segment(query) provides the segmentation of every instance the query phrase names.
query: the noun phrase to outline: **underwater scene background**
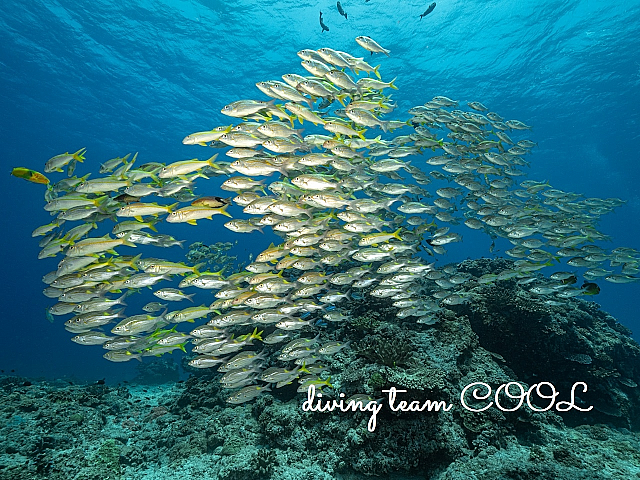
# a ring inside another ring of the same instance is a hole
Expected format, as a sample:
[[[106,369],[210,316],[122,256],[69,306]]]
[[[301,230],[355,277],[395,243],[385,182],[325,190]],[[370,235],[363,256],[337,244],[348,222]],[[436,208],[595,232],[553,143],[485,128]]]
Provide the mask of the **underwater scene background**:
[[[637,314],[638,282],[618,284],[596,279],[600,292],[557,314],[582,328],[543,325],[508,302],[510,292],[493,292],[480,300],[493,324],[466,303],[450,310],[451,326],[459,316],[470,320],[458,328],[434,327],[433,344],[427,327],[398,333],[398,322],[383,303],[359,304],[353,318],[366,318],[368,310],[389,313],[382,327],[354,322],[352,353],[339,353],[330,374],[345,387],[367,387],[376,399],[392,383],[410,389],[416,398],[453,399],[465,383],[461,360],[437,360],[439,348],[473,352],[470,370],[485,368],[487,380],[588,381],[602,407],[594,415],[561,415],[570,429],[554,418],[461,415],[440,426],[425,414],[381,416],[376,433],[366,434],[369,414],[303,414],[301,393],[267,394],[238,408],[225,403],[215,374],[187,368],[181,351],[136,362],[111,363],[103,358],[104,349],[72,343],[61,315],[48,322],[45,312],[55,301],[42,295],[42,277],[55,268],[61,257],[38,259],[40,238],[30,234],[53,219],[43,208],[45,187],[8,176],[12,167],[21,166],[42,172],[46,161],[57,154],[87,149],[74,174],[94,179],[105,160],[137,152],[137,164],[208,158],[219,150],[181,143],[186,135],[241,121],[221,114],[222,107],[240,99],[269,100],[254,84],[290,73],[306,75],[296,51],[328,47],[364,58],[399,89],[384,91],[398,106],[386,117],[406,121],[409,109],[443,95],[464,105],[476,101],[507,119],[517,119],[534,128],[516,136],[537,143],[526,156],[526,180],[548,181],[554,188],[598,198],[619,198],[625,202],[600,219],[598,226],[612,241],[595,243],[609,250],[619,247],[638,248],[640,210],[638,157],[640,78],[638,25],[640,1],[611,5],[593,1],[441,2],[421,19],[430,2],[341,1],[344,17],[334,2],[166,1],[158,2],[7,1],[0,15],[0,91],[3,209],[3,347],[0,351],[6,421],[2,427],[6,440],[0,451],[0,478],[180,478],[190,473],[212,478],[362,478],[373,475],[396,478],[632,478],[640,472],[637,437],[626,433],[638,429],[637,394],[639,348],[640,324]],[[159,230],[183,241],[185,249],[138,246],[136,252],[193,265],[200,262],[186,256],[192,243],[223,244],[232,274],[280,238],[271,232],[234,233],[222,225],[230,219],[219,215],[194,225],[159,223]],[[437,267],[470,260],[460,271],[477,276],[508,266],[500,260],[513,245],[461,226],[462,241],[449,244],[445,255],[420,256]],[[547,357],[543,346],[559,352],[586,337],[595,347],[614,345],[589,362]],[[228,175],[196,180],[196,195],[235,196],[219,188]],[[353,39],[367,34],[391,53],[370,55]],[[146,293],[127,298],[129,316],[155,298]],[[431,353],[433,364],[426,365],[401,348],[404,343]],[[565,340],[546,345],[542,330],[562,329]],[[409,135],[407,128],[390,133],[370,127],[366,138]],[[602,383],[600,390],[592,383],[614,371],[626,384]],[[581,271],[563,262],[540,272],[575,271],[582,285]],[[302,135],[329,133],[305,120]],[[597,450],[609,452],[615,465],[603,469]],[[214,301],[209,292],[198,291],[193,306]],[[423,169],[422,155],[399,159]],[[228,207],[233,218],[248,218],[238,205]],[[302,333],[310,338],[326,326],[319,324]],[[480,361],[475,355],[483,349],[496,355]],[[46,174],[55,182],[66,177],[66,172]],[[406,356],[389,360],[384,348]],[[579,445],[572,453],[566,445],[570,437]],[[405,443],[388,440],[402,435],[412,438]],[[360,377],[348,369],[350,363],[364,372]],[[159,445],[161,435],[177,439]],[[318,12],[329,30],[322,32]],[[589,449],[595,438],[603,448]]]

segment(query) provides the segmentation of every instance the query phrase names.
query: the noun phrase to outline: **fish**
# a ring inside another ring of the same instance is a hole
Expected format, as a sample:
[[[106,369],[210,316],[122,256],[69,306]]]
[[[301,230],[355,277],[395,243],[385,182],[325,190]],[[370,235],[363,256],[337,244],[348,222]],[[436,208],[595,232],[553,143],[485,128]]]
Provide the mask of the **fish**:
[[[251,386],[247,386],[229,396],[226,400],[226,402],[235,405],[244,403],[257,397],[263,394],[263,393],[271,391],[270,386],[263,386],[253,385]]]
[[[135,359],[142,362],[141,357],[143,355],[139,354],[133,353],[127,350],[114,350],[106,353],[102,356],[106,359],[113,362],[126,362]]]
[[[297,116],[301,123],[304,119],[316,125],[327,123],[321,117],[311,110],[301,105],[294,103],[285,103],[285,108],[293,113]]]
[[[379,126],[386,133],[389,129],[388,123],[378,118],[370,112],[366,110],[355,108],[347,108],[346,111],[347,116],[355,123],[359,125],[367,126],[371,127],[375,126]]]
[[[376,53],[383,53],[387,56],[389,56],[390,50],[386,49],[382,47],[376,42],[368,36],[358,36],[355,40],[361,47],[371,52],[371,54]]]
[[[640,281],[640,277],[634,277],[630,275],[616,274],[612,275],[605,276],[605,280],[612,283],[616,283],[620,284],[631,283],[638,281]]]
[[[211,309],[203,305],[196,307],[191,307],[175,312],[171,312],[171,315],[168,314],[164,317],[168,320],[174,323],[187,322],[194,322],[195,319],[204,317],[208,315],[211,311]]]
[[[160,205],[156,203],[132,203],[122,207],[116,211],[115,215],[118,217],[134,217],[138,222],[143,222],[143,216],[157,216],[163,213],[171,213],[173,209],[179,205],[179,202],[171,205]]]
[[[343,9],[343,8],[340,2],[338,0],[337,5],[337,9],[340,15],[344,16],[346,20],[347,18],[348,20],[347,14]]]
[[[97,179],[87,180],[82,182],[76,186],[75,191],[81,193],[90,194],[112,192],[131,185],[131,181],[127,179],[126,180],[122,180],[116,177],[105,177]]]
[[[223,134],[227,133],[232,129],[232,125],[227,126],[219,126],[210,131],[198,132],[191,134],[187,135],[182,141],[183,144],[188,145],[196,145],[206,146],[208,142],[213,142],[219,139]]]
[[[273,101],[268,102],[252,100],[240,100],[224,106],[221,110],[221,113],[228,116],[237,117],[241,118],[250,116],[269,108],[269,106],[273,105]],[[229,132],[223,132],[217,140],[221,139]]]
[[[421,19],[425,16],[432,12],[435,8],[436,6],[436,2],[434,2],[430,4],[423,14],[422,14],[418,17]]]
[[[63,172],[62,168],[68,164],[73,161],[79,162],[83,162],[85,158],[84,155],[86,151],[86,148],[82,148],[72,154],[66,152],[63,154],[57,155],[49,159],[45,164],[44,172],[46,173],[59,172]]]
[[[597,284],[592,282],[584,281],[583,285],[581,287],[582,293],[586,295],[596,295],[600,293],[600,288]]]
[[[157,219],[146,222],[136,221],[123,221],[119,222],[114,226],[112,230],[112,234],[117,235],[123,233],[135,231],[139,231],[143,229],[148,228],[156,233],[158,231],[155,225],[158,221]]]
[[[114,337],[109,336],[102,332],[89,332],[72,337],[70,341],[83,345],[102,345],[102,344]]]
[[[128,157],[129,159],[130,154],[128,154],[123,157],[116,157],[112,159],[106,161],[100,166],[99,171],[100,174],[110,173],[116,168],[122,164],[127,163]],[[132,162],[133,164],[133,159]]]
[[[155,330],[158,322],[164,319],[164,314],[156,317],[146,314],[139,314],[125,318],[110,330],[112,334],[119,335],[136,335]]]
[[[193,302],[193,298],[194,294],[189,295],[182,292],[181,290],[173,288],[164,288],[153,292],[153,295],[163,300],[174,301],[180,301],[186,299]]]
[[[321,11],[320,10],[319,20],[321,28],[321,33],[324,33],[324,31],[329,31],[329,28],[324,24],[323,19],[323,15]]]
[[[147,312],[152,313],[159,311],[168,306],[168,304],[164,304],[159,302],[149,302],[144,306],[141,309]]]
[[[25,167],[14,167],[11,172],[11,175],[28,181],[34,183],[48,185],[51,181],[43,174],[34,170],[29,169]]]
[[[104,237],[91,237],[80,241],[71,246],[67,249],[66,254],[69,257],[83,257],[90,255],[104,252],[115,253],[114,248],[121,245],[125,245],[131,247],[136,247],[136,245],[128,240],[130,239],[126,234],[125,237],[112,239],[107,233]]]
[[[211,208],[204,206],[195,206],[191,205],[191,206],[181,208],[173,211],[166,217],[166,221],[170,223],[187,223],[191,225],[196,225],[198,219],[212,219],[213,215],[220,214],[231,218],[231,215],[225,211],[228,205],[218,208]]]
[[[168,179],[186,175],[195,171],[200,170],[208,166],[215,168],[218,166],[214,162],[218,155],[217,153],[207,160],[199,161],[196,159],[175,162],[164,167],[160,171],[157,178]],[[222,136],[227,134],[224,133]]]
[[[599,199],[557,189],[549,181],[520,180],[537,145],[529,137],[531,125],[503,118],[478,101],[462,102],[439,95],[413,106],[390,99],[397,80],[382,81],[379,69],[348,53],[326,47],[298,51],[300,73],[285,73],[280,80],[264,79],[253,83],[269,100],[238,100],[222,107],[222,113],[235,121],[184,137],[183,144],[209,146],[219,153],[206,160],[156,161],[134,166],[138,155],[110,159],[99,167],[101,177],[80,176],[54,181],[58,173],[88,166],[68,153],[49,163],[52,175],[44,193],[45,209],[55,220],[34,229],[42,258],[62,256],[57,268],[43,276],[45,297],[52,299],[47,318],[64,317],[64,327],[80,345],[103,344],[107,361],[123,361],[191,349],[190,367],[220,369],[224,374],[220,386],[235,389],[230,403],[241,404],[260,396],[273,384],[277,388],[297,381],[300,392],[311,386],[329,388],[339,362],[323,362],[350,345],[350,329],[339,326],[361,315],[367,301],[384,310],[388,321],[435,325],[446,311],[476,301],[484,288],[500,288],[507,282],[540,297],[542,307],[558,306],[561,300],[599,293],[598,278],[614,284],[638,281],[640,254],[637,249],[601,247],[610,239],[600,228],[600,217],[625,203],[620,199]],[[192,223],[232,209],[240,205],[244,217],[227,221],[223,228],[248,235],[247,249],[271,228],[277,239],[255,256],[238,244],[215,240],[220,224],[206,232],[207,241],[191,241],[185,259],[153,257],[126,255],[123,246],[153,245],[155,249],[137,248],[146,255],[185,242],[157,230],[181,228],[170,223]],[[429,258],[457,248],[467,227],[490,237],[489,253],[504,240],[509,261],[492,263],[492,274],[438,263]],[[123,313],[127,296],[134,292],[160,300],[143,299],[141,310]],[[389,51],[366,37],[358,37],[367,51],[389,55]],[[167,312],[167,306],[186,299],[194,305]],[[408,121],[401,121],[394,112],[407,106]],[[261,352],[249,348],[261,341],[271,346]],[[214,298],[208,305],[196,300],[211,293]],[[234,198],[224,198],[218,188],[234,192]],[[198,321],[205,324],[187,330],[186,324]],[[150,195],[168,200],[140,201]],[[580,275],[587,281],[578,288]]]

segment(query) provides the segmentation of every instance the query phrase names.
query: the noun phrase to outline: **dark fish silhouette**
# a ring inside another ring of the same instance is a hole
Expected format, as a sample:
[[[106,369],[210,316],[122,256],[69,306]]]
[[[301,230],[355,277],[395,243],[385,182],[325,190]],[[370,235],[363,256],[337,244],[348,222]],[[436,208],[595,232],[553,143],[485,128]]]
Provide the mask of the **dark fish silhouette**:
[[[340,2],[338,0],[337,5],[337,7],[339,14],[345,17],[345,19],[349,19],[347,17],[347,12],[346,14],[342,7]]]
[[[434,1],[432,4],[430,4],[426,11],[422,14],[420,15],[420,19],[425,16],[432,12],[435,8],[436,4]]]
[[[319,18],[321,29],[322,27],[322,33],[325,31],[329,31],[329,29],[324,23],[322,17],[322,13],[320,10],[320,18]]]
[[[583,290],[583,294],[588,295],[595,295],[599,294],[600,290],[600,288],[597,284],[590,282],[584,281],[584,283],[581,288]]]

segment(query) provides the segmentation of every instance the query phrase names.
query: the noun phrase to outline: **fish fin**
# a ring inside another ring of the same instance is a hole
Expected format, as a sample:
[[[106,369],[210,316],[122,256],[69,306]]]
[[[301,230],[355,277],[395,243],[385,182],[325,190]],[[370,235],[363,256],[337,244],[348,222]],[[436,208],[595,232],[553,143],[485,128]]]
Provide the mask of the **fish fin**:
[[[213,162],[215,161],[215,160],[218,156],[217,152],[216,154],[215,154],[207,160],[207,163],[212,167],[217,168],[221,168]]]
[[[203,263],[196,264],[193,268],[193,273],[197,275],[201,275],[200,269],[205,266],[206,266],[206,262],[201,262]],[[224,269],[224,267],[219,273],[221,274]]]
[[[374,75],[375,74],[379,80],[381,80],[381,77],[379,73],[379,69],[381,65],[379,65],[373,68]]]
[[[191,225],[197,225],[197,224],[196,220],[191,219],[193,220],[189,220],[185,223],[187,223]]]
[[[303,363],[299,370],[299,371],[304,373],[311,374],[311,372],[307,370],[306,366],[306,362],[304,360]]]
[[[229,205],[225,205],[217,209],[217,213],[219,213],[228,217],[233,218],[226,210],[228,206]],[[263,190],[264,192],[264,189]],[[265,193],[266,195],[266,192]]]
[[[129,261],[129,265],[137,271],[139,269],[136,265],[136,264],[140,259],[142,255],[143,254],[138,254]]]
[[[82,163],[85,158],[83,155],[86,153],[86,148],[83,147],[73,154],[72,155],[74,159]]]

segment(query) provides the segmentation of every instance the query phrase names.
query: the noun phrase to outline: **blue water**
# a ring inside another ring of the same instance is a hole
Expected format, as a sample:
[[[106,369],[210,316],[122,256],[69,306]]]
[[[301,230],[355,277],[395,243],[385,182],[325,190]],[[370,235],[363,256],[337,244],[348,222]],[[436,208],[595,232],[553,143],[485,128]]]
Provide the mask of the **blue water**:
[[[139,151],[139,162],[169,162],[195,157],[208,158],[210,151],[180,143],[184,135],[231,123],[219,110],[233,100],[251,98],[267,100],[254,86],[256,81],[278,79],[285,73],[305,74],[295,53],[302,48],[329,47],[361,55],[366,53],[353,41],[357,35],[369,35],[392,52],[389,58],[379,55],[367,60],[380,65],[383,79],[397,77],[399,112],[442,94],[462,102],[478,100],[508,119],[517,119],[535,127],[528,137],[539,144],[531,157],[530,179],[548,180],[555,188],[598,197],[619,197],[629,202],[602,220],[601,229],[614,238],[610,246],[640,247],[639,148],[640,136],[640,35],[640,2],[562,1],[439,1],[435,10],[420,21],[418,17],[430,2],[342,1],[349,20],[340,17],[333,2],[181,1],[138,1],[134,2],[57,0],[5,1],[0,12],[0,151],[5,174],[1,176],[3,224],[2,243],[2,347],[0,351],[0,369],[26,375],[65,376],[91,380],[131,375],[134,365],[107,363],[100,348],[72,344],[59,316],[51,325],[43,312],[53,302],[42,295],[42,275],[56,268],[57,259],[37,260],[39,238],[30,238],[33,229],[52,220],[43,209],[42,187],[8,176],[12,166],[25,166],[42,171],[45,161],[55,154],[87,147],[86,162],[78,166],[77,174],[96,173],[100,163],[116,156]],[[184,224],[166,232],[189,241],[203,240],[208,243],[240,240],[232,253],[243,256],[266,247],[275,236],[235,235],[222,226],[221,216],[194,229]],[[601,281],[602,293],[595,299],[640,339],[640,321],[637,312],[640,284],[616,285]],[[451,261],[486,255],[490,239],[471,237],[449,249]],[[198,184],[198,194],[220,194],[218,179]],[[318,21],[319,9],[331,31],[322,33]],[[183,260],[184,251],[171,250],[172,260]]]

